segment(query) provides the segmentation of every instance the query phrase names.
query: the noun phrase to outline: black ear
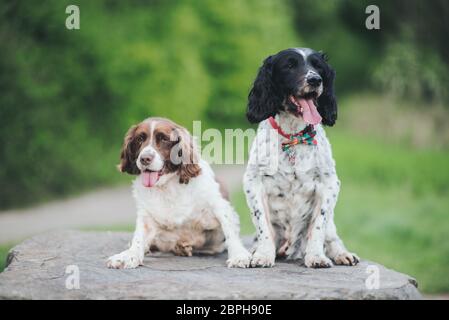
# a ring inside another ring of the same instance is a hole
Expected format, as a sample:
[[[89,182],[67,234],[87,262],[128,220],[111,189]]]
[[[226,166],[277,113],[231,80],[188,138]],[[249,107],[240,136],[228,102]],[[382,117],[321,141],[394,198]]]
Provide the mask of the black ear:
[[[320,74],[323,80],[323,92],[318,98],[318,111],[322,117],[322,124],[329,126],[333,126],[337,119],[337,101],[336,97],[334,93],[334,88],[335,72],[327,62],[327,55],[322,53],[322,67],[320,71]]]
[[[272,78],[273,60],[272,56],[268,56],[260,68],[248,97],[248,103],[246,116],[250,123],[258,123],[276,114],[282,103],[282,99],[276,90]]]

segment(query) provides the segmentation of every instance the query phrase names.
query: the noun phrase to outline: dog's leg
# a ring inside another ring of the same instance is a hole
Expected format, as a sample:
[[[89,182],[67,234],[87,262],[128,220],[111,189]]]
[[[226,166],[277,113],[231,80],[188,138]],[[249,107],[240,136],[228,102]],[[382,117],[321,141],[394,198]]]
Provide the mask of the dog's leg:
[[[228,258],[227,263],[228,267],[236,267],[245,268],[250,266],[251,254],[245,248],[242,243],[239,234],[240,233],[239,218],[237,214],[232,207],[229,202],[220,196],[210,203],[213,209],[213,211],[220,223],[225,236],[228,253]]]
[[[315,207],[313,209],[312,217],[311,221],[309,225],[307,236],[307,242],[305,250],[304,262],[306,267],[313,268],[327,268],[332,266],[332,261],[328,258],[326,256],[324,252],[325,230],[326,224],[326,212],[322,206],[322,199],[317,199]]]
[[[269,215],[269,209],[267,205],[261,178],[256,167],[248,166],[244,176],[244,187],[247,203],[250,209],[252,216],[252,220],[256,228],[257,236],[257,246],[253,254],[251,262],[251,267],[274,267],[276,251],[273,232]]]
[[[151,246],[151,242],[154,236],[155,232],[154,228],[150,225],[149,220],[144,213],[138,214],[136,222],[136,227],[130,248],[124,251],[109,258],[106,265],[110,268],[120,269],[124,268],[127,269],[131,268],[135,268],[142,264],[143,262],[145,251],[147,248]]]
[[[334,220],[334,209],[337,202],[340,186],[340,182],[336,175],[332,175],[326,182],[323,194],[324,201],[323,208],[326,214],[325,216],[327,223],[326,222],[325,239],[325,245],[324,245],[326,254],[336,265],[356,265],[359,261],[358,256],[353,253],[348,252],[339,236],[338,236]]]
[[[326,240],[325,244],[326,252],[327,256],[333,260],[335,264],[340,265],[346,265],[353,266],[357,264],[361,259],[355,254],[348,251],[345,247],[342,241],[338,235],[336,229],[333,219],[330,219],[327,226],[326,233]]]

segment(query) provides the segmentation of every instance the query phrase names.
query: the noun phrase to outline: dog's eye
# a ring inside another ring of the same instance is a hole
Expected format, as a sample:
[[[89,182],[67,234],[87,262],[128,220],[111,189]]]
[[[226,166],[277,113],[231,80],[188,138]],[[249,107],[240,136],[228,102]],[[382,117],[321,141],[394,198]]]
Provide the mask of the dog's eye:
[[[289,59],[287,64],[287,68],[290,69],[292,69],[296,67],[297,65],[297,61],[293,59]]]
[[[162,142],[166,142],[170,141],[169,138],[169,137],[162,133],[158,133],[156,137],[157,141]]]
[[[321,62],[319,60],[315,59],[312,59],[310,63],[312,67],[316,69],[316,71],[321,72],[323,70],[323,66]]]
[[[139,135],[136,139],[136,142],[139,144],[141,144],[145,141],[146,137],[144,134]]]

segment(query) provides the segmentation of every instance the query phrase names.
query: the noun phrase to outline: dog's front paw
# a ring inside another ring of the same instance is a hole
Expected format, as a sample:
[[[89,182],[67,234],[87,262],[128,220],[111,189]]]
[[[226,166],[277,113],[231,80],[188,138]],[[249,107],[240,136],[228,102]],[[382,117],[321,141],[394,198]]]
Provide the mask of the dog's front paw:
[[[252,256],[251,262],[251,266],[254,267],[273,267],[275,263],[275,250],[261,250],[257,249]]]
[[[130,250],[126,250],[109,258],[107,261],[107,266],[108,268],[119,269],[131,269],[136,268],[140,265],[141,265],[143,261],[141,260],[144,260],[140,258],[138,254]]]
[[[347,252],[343,252],[343,253],[338,254],[333,260],[336,265],[342,265],[353,266],[357,265],[360,260],[360,259],[356,254]]]
[[[306,254],[304,261],[306,267],[311,268],[329,268],[333,265],[331,260],[328,258],[323,254]]]
[[[245,249],[239,253],[232,256],[227,260],[227,264],[228,268],[247,268],[250,266],[251,260],[251,254]]]

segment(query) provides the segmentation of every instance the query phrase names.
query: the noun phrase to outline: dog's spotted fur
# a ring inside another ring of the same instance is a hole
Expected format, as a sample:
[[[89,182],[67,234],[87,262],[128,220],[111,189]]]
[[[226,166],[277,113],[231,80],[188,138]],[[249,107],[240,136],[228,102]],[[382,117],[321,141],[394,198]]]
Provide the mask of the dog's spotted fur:
[[[265,267],[274,266],[275,256],[302,260],[307,267],[329,267],[333,264],[355,265],[358,261],[357,255],[348,252],[336,232],[334,221],[334,210],[340,188],[330,144],[321,125],[315,125],[317,146],[299,145],[293,146],[294,164],[290,161],[288,155],[280,147],[285,138],[274,131],[268,120],[262,120],[259,125],[256,139],[251,148],[249,163],[244,176],[244,188],[257,234],[256,245],[251,262],[254,267],[260,266]],[[278,56],[270,57],[271,65],[264,64],[260,71],[251,94],[248,110],[248,118],[260,120],[260,116],[266,119],[270,115],[275,115],[275,120],[284,132],[293,133],[302,130],[306,125],[302,117],[293,114],[287,105],[288,87],[284,92],[281,85],[271,83],[266,87],[260,87],[260,77],[272,77],[277,71],[277,64],[282,64],[282,59],[295,57],[306,61],[309,55],[318,53],[309,49],[297,49],[287,53],[281,52]],[[259,96],[267,97],[271,95],[281,97],[282,104],[275,109],[263,110],[264,101],[257,101]],[[316,91],[320,94],[329,95],[333,89],[325,86],[333,81],[326,78],[324,67],[320,73],[324,84]],[[297,71],[297,78],[303,78],[308,71],[307,63],[303,63],[304,68]],[[322,115],[326,106],[323,99],[318,109]],[[256,91],[277,90],[276,92],[267,92],[253,96]],[[329,124],[333,124],[334,119],[322,117]],[[336,110],[326,110],[328,115],[336,114]],[[301,88],[291,88],[295,92],[305,90]],[[278,162],[274,166],[272,161],[276,156]],[[268,72],[262,68],[272,68]],[[335,100],[331,103],[336,108]],[[296,77],[293,71],[292,78]],[[304,86],[304,81],[299,82]]]

